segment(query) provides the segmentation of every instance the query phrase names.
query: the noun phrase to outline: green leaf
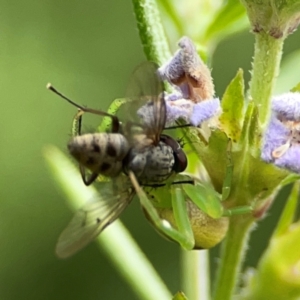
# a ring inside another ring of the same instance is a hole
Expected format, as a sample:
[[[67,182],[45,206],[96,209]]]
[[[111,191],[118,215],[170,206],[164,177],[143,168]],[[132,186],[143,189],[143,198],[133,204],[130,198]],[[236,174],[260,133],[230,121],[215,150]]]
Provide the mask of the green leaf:
[[[241,136],[239,142],[240,145],[243,145],[243,147],[248,146],[248,141],[249,129],[251,122],[251,120],[255,105],[253,101],[250,101],[248,104],[244,119],[242,129]]]
[[[245,115],[241,136],[239,143],[242,147],[244,152],[252,151],[252,155],[256,156],[254,157],[259,157],[260,153],[261,138],[262,134],[261,133],[261,129],[259,119],[259,110],[258,108],[253,101],[249,101],[247,109]]]
[[[183,23],[175,8],[174,3],[164,0],[158,0],[158,4],[161,6],[164,11],[166,15],[168,15],[177,31],[177,32],[180,36],[184,35]]]
[[[294,66],[298,65],[300,58],[300,50],[296,50],[291,53],[284,58],[281,64],[280,69],[280,73],[276,81],[276,84],[274,94],[277,94],[284,93],[290,90],[294,92],[296,91],[300,91],[299,82],[300,78],[299,73],[299,69]]]
[[[116,220],[111,226],[100,234],[96,240],[97,243],[114,265],[116,269],[136,294],[137,298],[145,300],[160,299],[169,299],[172,297],[166,286],[144,254],[120,220]],[[92,187],[86,187],[83,183],[79,171],[61,151],[51,145],[44,149],[44,156],[52,174],[58,184],[66,195],[68,203],[72,210],[77,210],[85,202],[98,195],[98,191]],[[120,245],[122,245],[122,256],[120,256]],[[139,280],[143,280],[143,284],[141,285]]]
[[[291,92],[300,92],[300,81],[298,84],[291,89]]]
[[[184,185],[182,186],[186,194],[187,194],[191,201],[195,203],[199,209],[200,209],[211,217],[216,219],[221,217],[223,213],[223,209],[222,205],[220,201],[220,197],[215,191],[215,190],[207,185],[205,185],[197,183],[196,185]]]
[[[223,39],[234,32],[240,31],[246,29],[249,25],[247,18],[246,12],[244,8],[240,3],[235,0],[231,0],[224,2],[225,4],[219,10],[214,17],[212,23],[208,27],[205,33],[205,40],[208,41],[214,38],[219,38]]]
[[[241,133],[241,127],[243,115],[244,103],[244,87],[243,72],[240,68],[234,79],[230,83],[227,88],[223,96],[221,104],[222,106],[223,112],[220,117],[220,121],[223,129],[229,138],[236,142],[239,138]]]
[[[253,278],[251,284],[248,288],[247,295],[248,295],[247,299],[280,299],[298,300],[300,296],[300,274],[299,270],[300,252],[300,223],[298,222],[288,225],[290,223],[295,207],[295,197],[292,204],[287,204],[289,207],[285,209],[284,216],[280,221],[279,231],[275,230],[275,235],[273,235],[267,249],[260,260],[258,267],[257,272]],[[293,190],[292,194],[297,191]]]
[[[184,293],[180,291],[178,292],[173,296],[172,300],[188,300],[188,299],[184,294]]]
[[[253,157],[250,152],[246,153],[242,151],[237,152],[233,152],[233,156],[234,166],[241,166],[244,162],[246,165],[243,171],[245,173],[241,173],[241,169],[237,167],[234,170],[233,182],[232,184],[234,189],[238,189],[242,194],[239,195],[240,200],[246,199],[250,199],[252,201],[256,201],[263,200],[272,195],[274,191],[281,183],[283,179],[285,179],[289,172],[283,169],[278,168],[272,164],[264,163],[259,157],[257,158]],[[240,178],[242,178],[245,176],[246,180],[242,182],[245,187],[241,189],[240,182],[241,184]],[[248,203],[243,202],[239,202],[239,205],[247,205]]]
[[[223,183],[227,169],[228,159],[227,153],[228,142],[229,140],[226,134],[220,130],[217,129],[212,131],[207,145],[202,144],[201,142],[192,144],[195,146],[197,153],[201,159],[201,161],[209,175],[213,185],[217,192],[221,194],[222,192]]]
[[[298,180],[300,180],[300,174],[292,173],[291,174],[287,174],[289,175],[281,182],[281,186],[283,186],[287,185],[291,183],[293,183]]]
[[[297,208],[299,192],[299,183],[295,182],[289,196],[284,209],[282,213],[279,221],[273,235],[275,237],[279,236],[287,232],[294,219]]]
[[[233,173],[231,181],[231,189],[229,197],[234,196],[238,202],[237,205],[242,206],[252,204],[247,202],[247,199],[253,201],[258,201],[264,199],[272,194],[278,185],[289,175],[288,171],[262,161],[259,156],[254,156],[252,151],[245,151],[239,143],[232,143],[231,157],[233,165]],[[196,149],[216,191],[222,195],[222,189],[228,164],[227,151],[228,143],[228,139],[225,133],[219,130],[213,130],[209,139],[208,145],[203,144]],[[249,122],[246,122],[246,126],[244,140],[249,138],[248,133],[251,127],[251,116],[254,110],[254,105],[251,101],[248,112]]]

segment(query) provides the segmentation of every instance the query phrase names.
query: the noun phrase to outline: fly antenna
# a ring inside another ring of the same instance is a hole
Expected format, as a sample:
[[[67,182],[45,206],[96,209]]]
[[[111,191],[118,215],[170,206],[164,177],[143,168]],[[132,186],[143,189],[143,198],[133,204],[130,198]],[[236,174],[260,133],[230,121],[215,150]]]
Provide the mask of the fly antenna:
[[[119,124],[119,119],[115,116],[111,114],[104,112],[100,110],[93,109],[82,106],[76,103],[70,99],[65,96],[57,90],[50,84],[52,83],[49,83],[46,85],[47,89],[48,89],[67,101],[68,102],[79,109],[84,112],[86,112],[99,115],[104,116],[110,117],[112,121],[112,132],[114,133],[119,132],[120,122]]]
[[[46,88],[53,92],[59,96],[64,99],[71,104],[80,109],[84,111],[86,110],[85,107],[82,106],[76,103],[70,99],[63,95],[63,94],[53,87],[51,83],[48,83],[46,86]]]

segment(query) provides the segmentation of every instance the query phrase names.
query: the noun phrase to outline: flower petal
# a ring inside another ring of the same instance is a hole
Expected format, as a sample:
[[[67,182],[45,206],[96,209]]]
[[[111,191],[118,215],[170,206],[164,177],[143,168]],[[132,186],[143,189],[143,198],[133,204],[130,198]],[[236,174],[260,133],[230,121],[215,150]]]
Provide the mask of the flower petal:
[[[220,101],[219,98],[213,98],[215,99],[206,100],[198,103],[194,105],[193,111],[191,116],[190,121],[194,126],[199,126],[202,122],[207,120],[220,113],[221,111]]]

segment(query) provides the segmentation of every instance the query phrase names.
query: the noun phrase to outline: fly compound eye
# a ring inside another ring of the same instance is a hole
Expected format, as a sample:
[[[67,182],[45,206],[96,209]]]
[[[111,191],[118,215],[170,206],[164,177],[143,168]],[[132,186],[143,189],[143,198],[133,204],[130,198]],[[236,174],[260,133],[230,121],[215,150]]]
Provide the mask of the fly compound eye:
[[[176,151],[174,151],[174,153],[175,163],[173,168],[176,173],[178,173],[182,172],[186,169],[188,161],[186,155],[182,149],[181,148]]]

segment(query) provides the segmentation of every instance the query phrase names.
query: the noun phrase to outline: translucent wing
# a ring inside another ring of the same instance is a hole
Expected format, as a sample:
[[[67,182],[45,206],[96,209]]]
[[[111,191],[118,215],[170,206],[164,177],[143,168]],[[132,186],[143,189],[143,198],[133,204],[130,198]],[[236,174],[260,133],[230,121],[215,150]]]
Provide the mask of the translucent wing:
[[[159,143],[159,138],[164,128],[166,121],[166,106],[164,98],[164,88],[163,83],[158,76],[157,72],[158,66],[152,62],[145,62],[137,67],[131,77],[128,87],[126,96],[130,99],[129,106],[130,114],[133,115],[133,112],[137,113],[145,128],[146,134],[153,139],[155,144]]]
[[[59,237],[55,250],[58,257],[65,258],[71,256],[91,242],[110,224],[119,217],[122,212],[128,205],[131,201],[134,195],[133,187],[123,186],[122,190],[112,186],[113,182],[106,182],[101,185],[101,189],[99,198],[93,200],[84,205],[81,209],[77,211],[68,225],[63,231]]]

